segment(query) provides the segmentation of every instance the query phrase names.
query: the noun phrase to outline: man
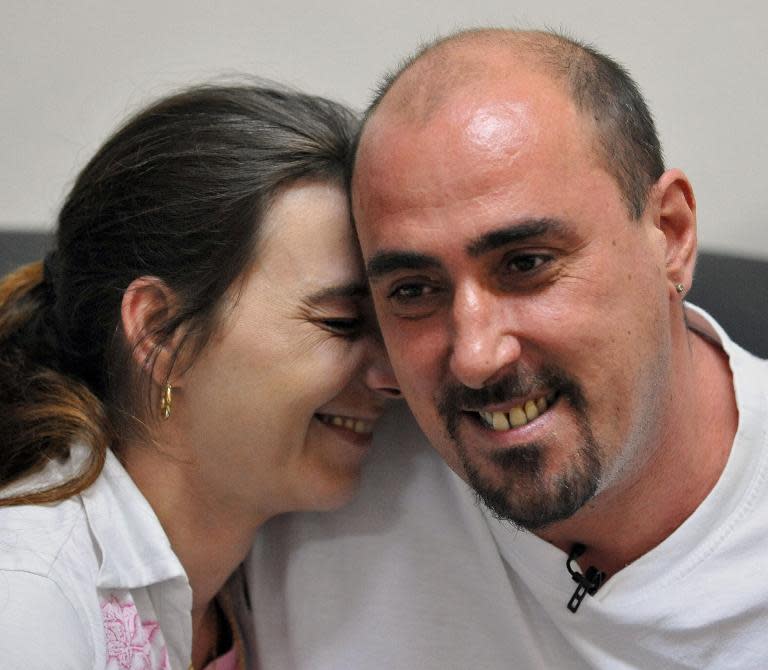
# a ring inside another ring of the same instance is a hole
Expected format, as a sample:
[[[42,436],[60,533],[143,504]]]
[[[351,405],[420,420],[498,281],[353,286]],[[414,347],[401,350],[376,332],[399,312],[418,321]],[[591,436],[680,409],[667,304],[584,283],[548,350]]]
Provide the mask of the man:
[[[353,211],[381,330],[403,395],[433,448],[484,503],[475,508],[464,486],[418,449],[398,424],[384,430],[390,465],[377,463],[357,505],[331,520],[286,520],[256,549],[252,572],[254,598],[266,601],[279,624],[256,624],[268,667],[357,668],[639,668],[764,667],[768,654],[762,632],[768,621],[768,583],[761,571],[768,540],[768,365],[737,348],[708,316],[683,303],[695,263],[695,204],[691,185],[680,170],[665,170],[652,118],[634,84],[620,67],[601,54],[553,34],[487,30],[461,33],[426,48],[386,82],[368,114],[359,140],[352,183]],[[293,552],[285,562],[269,565],[274,549]],[[377,499],[395,510],[371,509]],[[387,445],[407,442],[408,452]]]

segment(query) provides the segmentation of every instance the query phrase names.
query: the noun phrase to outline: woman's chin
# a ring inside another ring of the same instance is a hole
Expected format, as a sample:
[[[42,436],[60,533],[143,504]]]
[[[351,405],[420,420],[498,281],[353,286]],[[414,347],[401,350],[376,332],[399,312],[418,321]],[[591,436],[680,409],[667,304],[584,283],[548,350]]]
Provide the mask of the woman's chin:
[[[362,463],[360,459],[351,463],[334,459],[330,461],[324,458],[320,464],[315,461],[312,474],[303,479],[303,483],[297,490],[297,495],[301,497],[296,509],[303,511],[314,511],[319,512],[336,510],[350,503],[356,496],[360,488],[362,473]]]

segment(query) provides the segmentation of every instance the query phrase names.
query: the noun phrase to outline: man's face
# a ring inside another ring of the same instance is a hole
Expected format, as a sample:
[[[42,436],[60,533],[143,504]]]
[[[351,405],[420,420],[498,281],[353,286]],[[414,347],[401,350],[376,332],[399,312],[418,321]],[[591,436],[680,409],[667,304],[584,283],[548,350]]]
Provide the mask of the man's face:
[[[424,432],[449,465],[474,487],[487,504],[500,515],[532,530],[572,515],[591,497],[631,480],[660,434],[669,386],[669,308],[664,264],[665,242],[650,206],[641,221],[632,221],[614,179],[599,165],[590,128],[558,86],[544,77],[530,74],[502,87],[492,82],[450,95],[448,103],[425,119],[408,118],[385,100],[369,122],[362,138],[353,183],[353,209],[383,336],[403,392]]]

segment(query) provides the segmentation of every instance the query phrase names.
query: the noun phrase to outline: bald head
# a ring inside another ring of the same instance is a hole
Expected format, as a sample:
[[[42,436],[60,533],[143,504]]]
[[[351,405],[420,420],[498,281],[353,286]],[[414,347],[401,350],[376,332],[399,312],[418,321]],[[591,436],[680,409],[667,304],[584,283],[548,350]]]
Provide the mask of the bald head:
[[[397,71],[385,76],[366,115],[367,119],[381,106],[416,120],[426,121],[446,104],[457,90],[479,88],[484,81],[511,75],[510,68],[517,71],[534,70],[547,73],[554,78],[562,76],[562,72],[553,66],[555,61],[566,63],[578,56],[578,49],[571,42],[547,33],[527,32],[496,29],[483,29],[463,32],[441,39],[423,47],[404,62]]]
[[[364,142],[366,129],[372,118],[380,114],[395,123],[405,123],[421,126],[456,103],[457,98],[471,96],[482,97],[489,87],[508,87],[511,95],[521,87],[545,77],[567,94],[583,118],[583,132],[590,134],[596,158],[605,170],[615,178],[632,217],[639,218],[643,212],[648,191],[664,170],[660,145],[651,115],[635,84],[624,69],[613,60],[590,47],[554,33],[497,29],[484,29],[460,32],[426,45],[405,61],[399,69],[384,78],[372,103],[367,110],[361,138]]]

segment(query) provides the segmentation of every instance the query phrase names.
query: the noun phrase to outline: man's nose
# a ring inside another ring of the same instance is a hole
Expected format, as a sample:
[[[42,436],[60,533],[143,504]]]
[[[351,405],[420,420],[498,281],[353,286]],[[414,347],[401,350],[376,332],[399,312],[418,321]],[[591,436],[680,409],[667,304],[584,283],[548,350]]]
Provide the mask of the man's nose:
[[[452,346],[450,357],[450,371],[458,381],[471,388],[482,388],[507,372],[507,368],[515,363],[520,357],[521,345],[510,311],[502,297],[480,286],[469,284],[456,289],[452,308],[453,326]]]

